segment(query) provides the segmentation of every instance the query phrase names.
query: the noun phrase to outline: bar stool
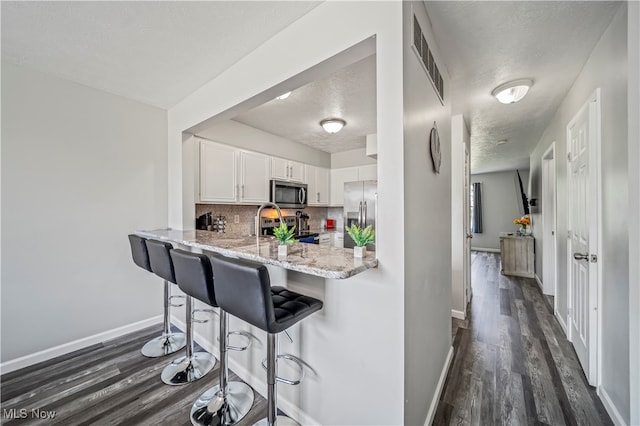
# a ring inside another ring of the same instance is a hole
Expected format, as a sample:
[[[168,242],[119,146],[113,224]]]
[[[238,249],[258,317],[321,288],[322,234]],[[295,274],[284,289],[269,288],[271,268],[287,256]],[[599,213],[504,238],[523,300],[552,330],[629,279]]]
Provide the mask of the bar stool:
[[[228,315],[221,308],[219,333],[220,343],[220,364],[219,385],[213,387],[204,392],[195,402],[191,411],[191,420],[193,425],[231,425],[236,423],[244,417],[252,407],[254,399],[253,391],[247,384],[240,382],[228,382],[228,335],[227,331],[228,323]],[[171,253],[178,284],[182,291],[208,305],[214,307],[218,307],[215,295],[214,278],[210,261],[206,255],[193,253],[177,249],[173,249]]]
[[[194,352],[193,330],[194,312],[192,308],[192,297],[187,294],[186,299],[186,352],[185,356],[174,360],[164,368],[161,374],[161,378],[163,382],[169,385],[180,385],[192,382],[202,377],[214,368],[216,361],[212,354],[205,352]],[[177,283],[180,288],[179,282],[177,281],[172,260],[170,255],[170,251],[173,247],[170,243],[148,239],[146,243],[150,261],[151,267],[154,273],[169,281]],[[198,320],[198,322],[206,322],[206,320]]]
[[[271,287],[269,274],[267,268],[261,264],[240,259],[212,257],[211,260],[215,276],[216,299],[221,309],[267,332],[267,396],[268,410],[267,417],[260,420],[256,425],[293,425],[299,424],[286,416],[277,416],[276,396],[276,381],[284,381],[277,376],[277,355],[276,350],[278,334],[313,313],[321,309],[323,305],[322,301],[287,290],[281,287]]]
[[[180,332],[171,332],[170,325],[170,306],[178,307],[183,305],[177,305],[171,304],[170,287],[169,281],[165,277],[164,282],[164,304],[163,331],[162,335],[153,339],[145,344],[141,350],[142,354],[147,357],[161,357],[177,351],[185,347],[186,341],[185,334]],[[128,235],[133,259],[136,265],[150,272],[153,272],[149,257],[145,238],[132,234]]]

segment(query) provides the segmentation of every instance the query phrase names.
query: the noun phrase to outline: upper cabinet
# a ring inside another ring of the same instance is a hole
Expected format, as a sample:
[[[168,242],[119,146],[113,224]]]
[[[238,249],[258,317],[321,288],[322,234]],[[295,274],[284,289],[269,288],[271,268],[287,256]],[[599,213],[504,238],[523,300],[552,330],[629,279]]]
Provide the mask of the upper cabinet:
[[[200,140],[200,182],[199,202],[232,203],[243,203],[258,204],[269,201],[270,157],[262,154],[246,151],[209,141]]]
[[[319,206],[327,206],[329,203],[329,169],[325,168],[307,165],[305,166],[306,180],[308,187],[308,192],[307,201],[308,205]]]
[[[244,151],[240,151],[239,155],[240,163],[240,202],[247,203],[259,203],[268,202],[270,197],[269,188],[270,164],[270,157],[262,154]]]
[[[367,180],[377,180],[377,164],[372,164],[372,165],[334,169],[330,170],[330,201],[329,205],[334,206],[342,206],[344,202],[344,183],[349,182]]]
[[[200,185],[199,198],[201,202],[211,202],[234,203],[238,201],[238,186],[237,177],[238,173],[237,160],[237,149],[224,145],[208,141],[200,141]]]
[[[294,161],[273,157],[272,156],[271,171],[271,175],[272,179],[300,182],[304,182],[305,178],[305,164]]]

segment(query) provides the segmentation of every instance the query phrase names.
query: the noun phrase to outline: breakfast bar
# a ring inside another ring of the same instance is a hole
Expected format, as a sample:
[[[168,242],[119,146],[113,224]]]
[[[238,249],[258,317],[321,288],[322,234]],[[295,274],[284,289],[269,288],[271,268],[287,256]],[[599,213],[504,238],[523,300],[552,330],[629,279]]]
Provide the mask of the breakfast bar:
[[[197,230],[193,231],[186,231],[170,229],[160,229],[149,231],[137,231],[138,236],[170,242],[207,251],[218,253],[227,256],[250,260],[324,278],[337,279],[345,279],[377,266],[377,260],[374,252],[369,252],[362,258],[354,258],[353,250],[333,246],[329,244],[308,244],[300,243],[292,245],[289,250],[289,254],[285,257],[278,256],[278,244],[276,238],[263,236],[229,237],[223,234]]]

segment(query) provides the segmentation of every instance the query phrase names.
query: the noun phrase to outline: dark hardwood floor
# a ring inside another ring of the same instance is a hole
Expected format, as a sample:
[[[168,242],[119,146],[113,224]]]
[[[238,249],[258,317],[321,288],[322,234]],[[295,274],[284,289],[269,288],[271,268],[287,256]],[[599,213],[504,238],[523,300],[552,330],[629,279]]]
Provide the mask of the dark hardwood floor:
[[[99,344],[35,365],[2,375],[0,388],[2,405],[2,425],[141,425],[190,425],[190,410],[193,403],[201,393],[217,383],[219,364],[203,378],[190,384],[179,386],[168,386],[161,381],[160,374],[165,365],[173,359],[183,355],[183,351],[160,358],[146,358],[141,355],[140,348],[150,339],[161,334],[161,324],[126,336]],[[254,405],[249,413],[238,425],[250,425],[266,415],[266,401],[259,394],[255,393]],[[47,412],[55,412],[53,419],[37,418],[37,414],[45,417]],[[26,418],[17,420],[24,408]],[[230,371],[231,380],[239,379]]]
[[[464,321],[453,319],[454,350],[455,354],[435,416],[434,425],[608,425],[613,424],[592,387],[587,382],[576,355],[553,314],[553,308],[543,296],[535,280],[531,279],[504,276],[500,274],[500,255],[493,253],[473,252],[472,257],[472,280],[473,296]]]

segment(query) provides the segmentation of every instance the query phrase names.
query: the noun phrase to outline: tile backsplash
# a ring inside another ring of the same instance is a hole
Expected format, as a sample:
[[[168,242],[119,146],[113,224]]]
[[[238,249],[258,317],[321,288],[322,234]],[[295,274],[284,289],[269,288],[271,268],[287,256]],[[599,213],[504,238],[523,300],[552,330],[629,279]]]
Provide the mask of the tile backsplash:
[[[195,215],[198,217],[210,211],[213,216],[221,215],[226,217],[227,224],[226,233],[232,236],[245,236],[253,233],[254,219],[258,206],[236,205],[212,204],[195,204]],[[342,208],[310,207],[301,210],[310,216],[309,220],[310,228],[316,230],[320,228],[323,219],[331,218],[342,221]],[[283,216],[295,216],[296,209],[282,209]],[[263,217],[267,217],[273,215],[277,217],[274,210],[270,209],[265,209],[262,213]],[[234,223],[234,217],[236,214],[239,218],[239,223]],[[334,213],[328,215],[328,211],[333,211]]]

